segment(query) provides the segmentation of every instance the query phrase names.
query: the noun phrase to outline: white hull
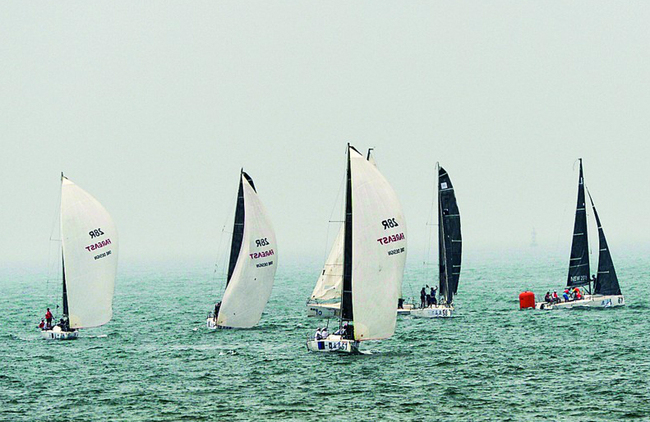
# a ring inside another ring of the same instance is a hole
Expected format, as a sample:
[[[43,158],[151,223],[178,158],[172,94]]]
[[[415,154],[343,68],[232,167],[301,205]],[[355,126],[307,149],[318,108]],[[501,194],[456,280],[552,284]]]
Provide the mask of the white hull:
[[[336,318],[340,316],[340,303],[325,304],[307,303],[307,316],[310,317],[322,318],[325,319]]]
[[[454,307],[449,305],[432,305],[426,308],[421,308],[413,309],[409,314],[413,316],[419,318],[448,318],[453,316]]]
[[[213,318],[209,317],[206,321],[206,325],[208,329],[231,329],[234,327],[230,327],[222,326],[216,324],[216,320]]]
[[[41,333],[44,338],[50,340],[72,340],[78,338],[78,331],[62,331],[60,327],[55,327],[50,330],[42,330]]]
[[[330,335],[325,339],[321,340],[311,339],[307,341],[307,347],[308,351],[317,352],[330,352],[353,353],[359,353],[359,343],[358,341],[343,339],[338,335]]]
[[[546,310],[557,309],[588,308],[604,308],[625,306],[625,303],[623,295],[585,295],[584,299],[572,301],[555,303],[556,304],[551,304],[544,302],[537,302],[535,305],[535,309],[542,309]]]
[[[415,309],[413,305],[411,304],[405,304],[404,303],[403,308],[398,308],[397,310],[397,314],[400,315],[408,315]]]

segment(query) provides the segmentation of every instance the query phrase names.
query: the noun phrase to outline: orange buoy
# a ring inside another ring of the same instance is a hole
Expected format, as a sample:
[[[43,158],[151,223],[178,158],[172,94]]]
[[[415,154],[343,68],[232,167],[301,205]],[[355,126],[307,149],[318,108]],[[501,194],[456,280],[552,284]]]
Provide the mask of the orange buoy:
[[[533,308],[535,308],[535,294],[530,291],[526,291],[519,294],[520,309]]]

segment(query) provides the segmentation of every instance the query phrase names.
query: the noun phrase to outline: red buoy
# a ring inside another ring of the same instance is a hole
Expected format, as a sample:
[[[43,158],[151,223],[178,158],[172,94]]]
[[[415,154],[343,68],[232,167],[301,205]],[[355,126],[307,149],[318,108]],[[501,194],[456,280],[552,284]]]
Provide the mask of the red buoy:
[[[535,308],[535,294],[530,291],[526,291],[519,294],[520,309],[531,308]]]

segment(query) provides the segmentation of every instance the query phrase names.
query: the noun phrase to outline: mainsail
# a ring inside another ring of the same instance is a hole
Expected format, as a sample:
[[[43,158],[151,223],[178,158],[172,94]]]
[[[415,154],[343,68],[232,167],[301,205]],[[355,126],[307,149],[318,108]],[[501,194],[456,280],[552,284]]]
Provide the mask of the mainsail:
[[[217,325],[235,328],[250,328],[258,323],[271,293],[277,266],[277,251],[275,235],[266,211],[258,196],[251,177],[242,170],[240,177],[239,192],[235,220],[235,232],[232,240],[231,253],[236,253],[232,269],[229,273],[226,288],[218,315]],[[233,259],[231,254],[231,263]]]
[[[587,222],[585,201],[584,182],[582,160],[580,158],[580,165],[577,204],[576,210],[572,244],[567,284],[569,286],[580,286],[589,284],[589,274],[590,276],[588,245]]]
[[[113,220],[107,211],[95,198],[66,178],[62,176],[61,223],[63,262],[63,271],[64,313],[68,315],[70,328],[84,328],[100,326],[110,321],[112,317],[112,305],[118,257],[118,236]]]
[[[594,288],[594,294],[609,295],[622,295],[610,252],[607,243],[605,236],[597,211],[590,193],[589,194],[589,198],[591,203],[598,229],[599,237],[599,251],[598,272]]]
[[[439,253],[439,293],[441,300],[450,305],[453,301],[453,295],[457,293],[461,267],[462,247],[461,224],[459,211],[452,183],[448,174],[442,167],[439,167],[438,176],[438,201]]]
[[[396,306],[400,293],[406,254],[406,230],[402,208],[393,189],[374,164],[365,159],[354,147],[348,146],[348,156],[344,236],[344,268],[342,306],[342,320],[353,321],[355,340],[376,340],[388,338],[394,333],[396,318]]]
[[[327,301],[327,300],[340,299],[341,295],[341,290],[343,279],[343,254],[344,232],[344,227],[341,226],[322,271],[318,279],[310,299],[314,300]]]

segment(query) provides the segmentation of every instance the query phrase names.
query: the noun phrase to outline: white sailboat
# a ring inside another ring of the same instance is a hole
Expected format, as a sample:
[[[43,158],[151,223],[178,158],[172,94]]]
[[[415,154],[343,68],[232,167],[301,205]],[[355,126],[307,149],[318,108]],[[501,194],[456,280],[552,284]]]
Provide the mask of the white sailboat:
[[[277,264],[277,250],[275,234],[265,209],[259,198],[252,178],[242,170],[240,174],[240,179],[231,246],[226,288],[222,300],[215,306],[215,310],[208,315],[206,323],[208,328],[251,328],[259,322],[272,290]]]
[[[392,187],[374,165],[366,159],[353,147],[348,144],[346,194],[345,199],[345,220],[343,228],[342,255],[341,308],[339,330],[322,338],[315,337],[307,340],[307,350],[318,352],[358,352],[360,341],[388,339],[394,333],[397,313],[396,305],[400,296],[406,253],[406,229],[402,208]]]
[[[326,319],[340,317],[340,306],[343,277],[344,227],[341,226],[319,277],[312,293],[307,303],[307,316]],[[405,304],[401,300],[401,307],[398,307],[398,314],[408,314],[412,308],[412,304]],[[369,148],[366,157],[367,161],[376,167],[377,166],[373,153],[372,155],[373,148]]]
[[[583,287],[585,294],[581,293],[581,298],[567,300],[563,298],[546,300],[535,303],[535,309],[545,309],[596,308],[624,306],[625,302],[620,287],[610,252],[600,220],[592,198],[587,190],[594,214],[599,236],[599,255],[597,276],[590,278],[589,246],[587,220],[584,176],[583,172],[582,159],[579,159],[580,165],[579,173],[578,194],[568,275],[566,290]]]
[[[62,175],[60,220],[62,241],[63,291],[63,315],[58,324],[42,329],[42,335],[47,339],[67,340],[77,338],[79,329],[102,326],[112,319],[112,307],[118,256],[118,235],[112,218],[103,206],[92,196]]]
[[[432,303],[422,307],[411,310],[410,314],[415,317],[427,318],[452,317],[454,312],[453,298],[457,291],[460,277],[462,254],[461,220],[453,186],[449,176],[443,167],[437,166],[438,180],[437,184],[438,200],[438,250],[439,286],[438,293],[440,298],[436,301],[434,291]]]

